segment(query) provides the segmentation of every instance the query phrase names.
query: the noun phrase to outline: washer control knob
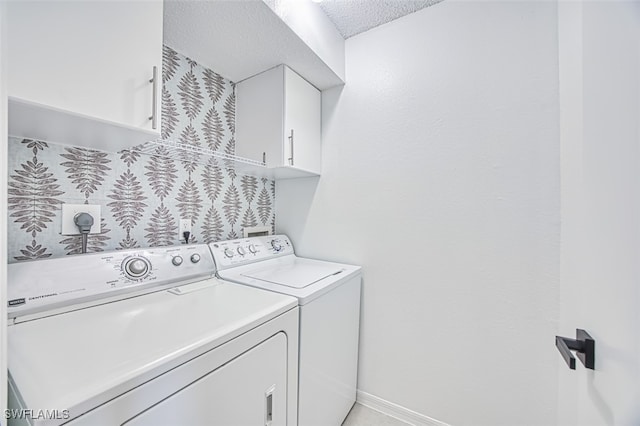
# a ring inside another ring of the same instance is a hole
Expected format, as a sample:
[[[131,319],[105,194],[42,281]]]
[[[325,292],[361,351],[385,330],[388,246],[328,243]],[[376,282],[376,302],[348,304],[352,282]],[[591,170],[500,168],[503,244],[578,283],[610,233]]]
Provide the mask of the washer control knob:
[[[172,259],[172,264],[175,266],[180,266],[183,262],[183,258],[180,256],[174,256]]]
[[[279,240],[275,239],[271,241],[272,248],[277,252],[281,251],[282,250],[282,246]]]
[[[246,253],[246,252],[244,248],[242,247],[238,247],[237,250],[238,254],[242,255],[243,257]]]
[[[232,258],[234,256],[234,252],[231,249],[227,248],[224,251],[225,256],[229,257],[227,258]]]
[[[191,255],[190,259],[193,264],[197,263],[201,260],[201,256],[197,253],[195,253]]]
[[[251,244],[248,247],[249,251],[254,254],[257,252],[255,245]]]
[[[149,272],[150,266],[146,259],[139,257],[131,257],[133,258],[126,259],[123,267],[125,274],[132,278],[139,278],[144,276]]]

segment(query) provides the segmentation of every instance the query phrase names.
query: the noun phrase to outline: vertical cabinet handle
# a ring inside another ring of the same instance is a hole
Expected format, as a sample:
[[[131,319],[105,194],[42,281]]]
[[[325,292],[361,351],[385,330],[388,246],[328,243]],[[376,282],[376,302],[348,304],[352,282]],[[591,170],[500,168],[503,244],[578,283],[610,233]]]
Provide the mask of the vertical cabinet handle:
[[[157,66],[153,66],[153,75],[151,80],[148,82],[153,83],[152,104],[152,115],[148,118],[152,123],[152,129],[157,129],[157,93],[158,77]]]
[[[273,421],[273,396],[275,389],[275,383],[265,393],[265,426],[270,426]]]
[[[289,164],[289,165],[293,166],[294,164],[294,131],[295,130],[291,129],[290,134],[290,136],[288,137],[290,145],[290,157],[288,158]]]

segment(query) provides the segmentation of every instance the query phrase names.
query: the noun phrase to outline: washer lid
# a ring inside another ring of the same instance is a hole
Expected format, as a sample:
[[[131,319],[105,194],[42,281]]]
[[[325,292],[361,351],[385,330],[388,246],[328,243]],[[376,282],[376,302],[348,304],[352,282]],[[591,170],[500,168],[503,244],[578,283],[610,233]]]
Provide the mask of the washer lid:
[[[211,279],[180,287],[180,291],[161,291],[116,302],[8,326],[8,360],[11,379],[18,389],[23,408],[68,410],[73,418],[201,354],[222,344],[296,306],[298,301],[294,298],[253,288],[224,283],[215,279]]]
[[[304,288],[328,277],[339,274],[345,270],[341,265],[321,262],[312,262],[300,258],[296,258],[293,262],[262,267],[259,267],[241,274],[244,277],[293,288]]]

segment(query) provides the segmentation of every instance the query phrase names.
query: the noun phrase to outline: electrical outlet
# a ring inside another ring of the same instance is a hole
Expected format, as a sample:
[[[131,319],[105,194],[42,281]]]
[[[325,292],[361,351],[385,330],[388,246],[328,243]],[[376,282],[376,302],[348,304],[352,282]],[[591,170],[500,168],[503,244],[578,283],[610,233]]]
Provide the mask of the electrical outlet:
[[[101,231],[101,205],[73,204],[66,204],[62,204],[62,218],[61,235],[79,235],[80,231],[74,222],[74,218],[76,214],[84,212],[89,214],[93,217],[94,221],[89,234],[99,234]]]
[[[180,219],[179,222],[178,238],[181,242],[184,241],[184,232],[191,232],[191,220],[189,219]]]

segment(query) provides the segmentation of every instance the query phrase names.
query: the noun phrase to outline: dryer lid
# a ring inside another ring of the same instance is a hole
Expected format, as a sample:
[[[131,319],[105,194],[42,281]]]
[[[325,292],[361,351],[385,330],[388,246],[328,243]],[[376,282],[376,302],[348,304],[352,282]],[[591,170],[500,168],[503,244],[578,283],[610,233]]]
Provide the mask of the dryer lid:
[[[315,262],[304,259],[297,258],[295,261],[262,267],[254,268],[241,274],[241,276],[292,288],[304,288],[324,279],[344,272],[345,268],[338,265],[321,262]]]

